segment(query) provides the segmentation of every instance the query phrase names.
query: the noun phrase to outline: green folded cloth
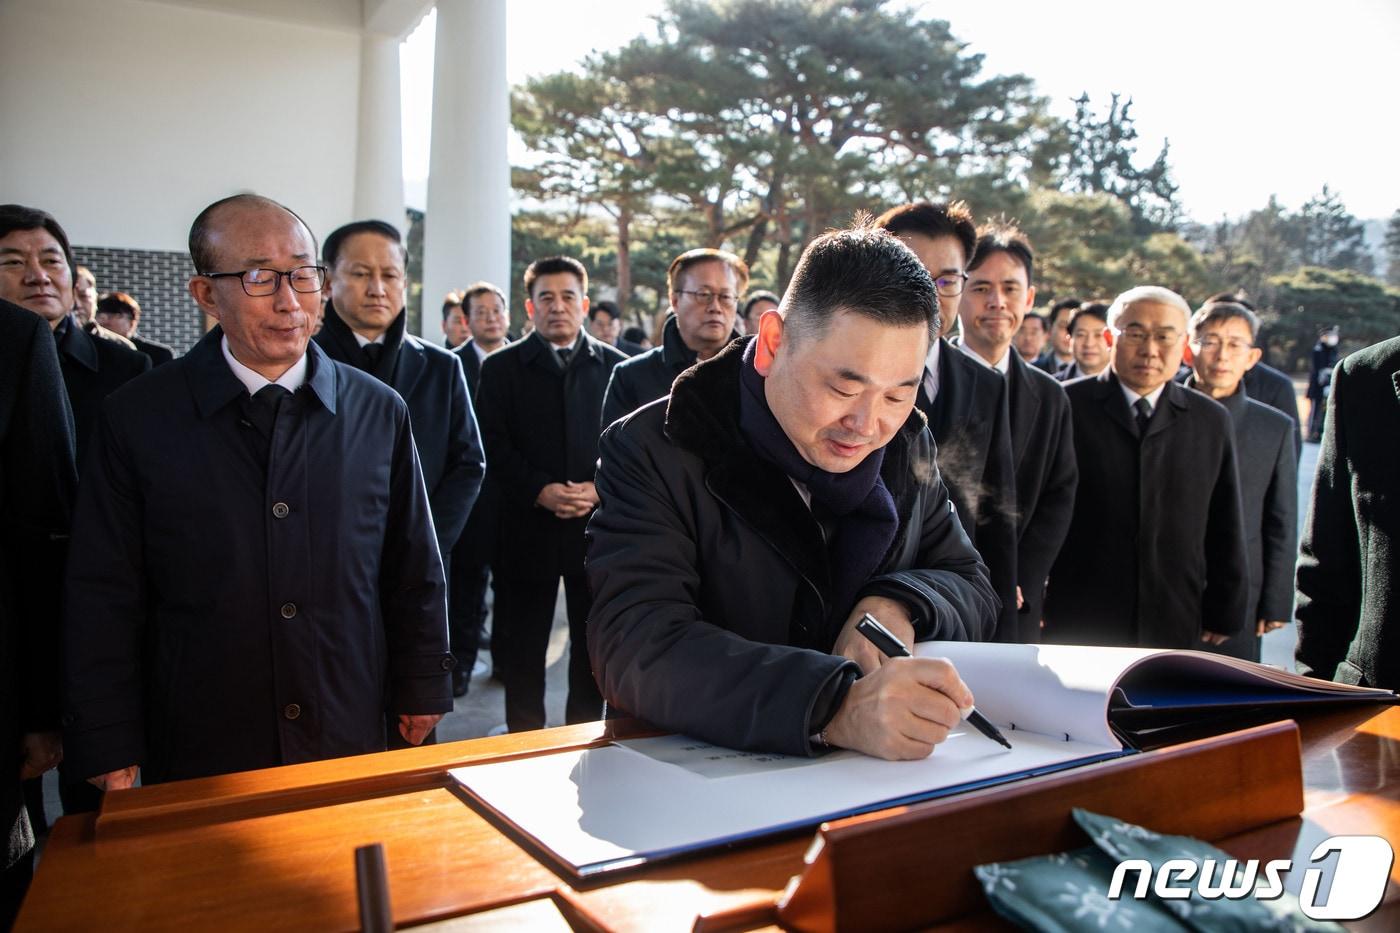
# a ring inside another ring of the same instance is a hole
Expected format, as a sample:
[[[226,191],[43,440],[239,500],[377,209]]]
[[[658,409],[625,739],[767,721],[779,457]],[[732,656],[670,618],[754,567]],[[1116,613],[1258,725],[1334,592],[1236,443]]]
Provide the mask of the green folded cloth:
[[[1075,851],[975,867],[975,872],[996,912],[1023,928],[1050,933],[1075,933],[1086,930],[1178,933],[1183,930],[1204,933],[1253,933],[1257,931],[1342,931],[1338,925],[1309,919],[1301,912],[1296,896],[1286,892],[1274,899],[1260,900],[1254,897],[1205,899],[1197,891],[1197,877],[1178,881],[1173,887],[1191,890],[1186,898],[1161,898],[1155,891],[1156,870],[1170,859],[1188,859],[1201,869],[1212,861],[1211,888],[1224,884],[1227,862],[1233,864],[1233,887],[1245,883],[1244,868],[1231,855],[1191,837],[1161,835],[1145,828],[1076,808],[1072,815],[1094,844]],[[1150,863],[1154,872],[1145,897],[1136,899],[1139,871],[1127,871],[1120,898],[1111,901],[1107,895],[1118,863],[1136,858]],[[1261,870],[1254,889],[1266,882]]]

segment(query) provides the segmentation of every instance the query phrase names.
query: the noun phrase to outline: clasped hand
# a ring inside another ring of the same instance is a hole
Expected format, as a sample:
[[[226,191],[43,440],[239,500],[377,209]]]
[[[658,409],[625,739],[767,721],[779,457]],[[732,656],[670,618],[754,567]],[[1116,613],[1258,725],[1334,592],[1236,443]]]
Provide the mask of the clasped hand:
[[[550,511],[559,519],[571,519],[585,516],[600,502],[593,482],[564,482],[546,484],[537,496],[536,504]]]

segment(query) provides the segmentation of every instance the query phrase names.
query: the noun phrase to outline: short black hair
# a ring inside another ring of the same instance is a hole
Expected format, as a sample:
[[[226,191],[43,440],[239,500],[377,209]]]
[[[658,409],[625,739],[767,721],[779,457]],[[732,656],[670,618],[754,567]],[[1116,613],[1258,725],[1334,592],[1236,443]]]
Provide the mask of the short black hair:
[[[1188,333],[1193,340],[1206,325],[1236,319],[1244,321],[1250,332],[1252,341],[1257,340],[1259,327],[1258,315],[1244,302],[1235,300],[1209,300],[1193,314],[1188,323]]]
[[[465,314],[469,316],[471,299],[487,294],[494,294],[499,298],[504,308],[508,304],[505,294],[501,288],[487,281],[482,280],[471,284],[460,294],[460,304]]]
[[[631,325],[624,329],[621,336],[623,339],[636,344],[640,344],[649,339],[645,329],[639,326]]]
[[[49,233],[59,244],[69,265],[71,278],[76,282],[76,266],[67,234],[54,217],[46,211],[17,204],[2,204],[0,208],[0,239],[14,232],[42,229]]]
[[[1076,323],[1082,318],[1089,317],[1101,321],[1106,327],[1108,318],[1109,304],[1104,302],[1094,301],[1083,302],[1071,315],[1067,327],[1068,331],[1073,331]]]
[[[1060,316],[1066,312],[1072,312],[1078,310],[1084,302],[1078,298],[1066,298],[1056,302],[1047,315],[1047,322],[1052,329]]]
[[[565,273],[572,274],[580,280],[582,294],[586,295],[588,287],[588,275],[585,267],[579,260],[565,256],[554,256],[535,260],[526,268],[523,279],[527,299],[533,300],[533,285],[539,276]]]
[[[95,307],[95,314],[121,315],[129,317],[134,321],[138,320],[141,312],[140,305],[133,296],[121,291],[114,291],[103,295],[98,300]]]
[[[1044,315],[1034,312],[1028,312],[1023,319],[1023,326],[1026,321],[1035,320],[1041,325],[1042,330],[1048,333],[1049,329],[1049,325]]]
[[[621,312],[616,303],[610,300],[602,300],[591,303],[588,313],[588,319],[593,322],[599,313],[605,313],[611,316],[615,320],[620,320],[621,316]]]
[[[210,241],[215,215],[227,206],[240,205],[280,209],[293,217],[303,226],[311,240],[314,256],[317,248],[317,239],[307,223],[294,211],[279,202],[261,195],[245,192],[221,199],[210,204],[199,213],[191,226],[188,239],[188,246],[191,259],[197,273],[213,271],[217,260]]]
[[[1257,315],[1257,308],[1247,297],[1243,292],[1231,292],[1227,291],[1215,294],[1207,298],[1203,304],[1225,303],[1238,304]]]
[[[1027,286],[1033,285],[1033,253],[1030,243],[1023,233],[1012,224],[1000,223],[982,228],[976,241],[976,247],[967,266],[968,273],[975,270],[991,256],[997,253],[1005,253],[1021,263],[1026,273]]]
[[[965,263],[970,263],[975,251],[977,232],[972,214],[965,202],[959,201],[948,203],[921,200],[890,209],[875,220],[876,225],[897,236],[906,233],[918,234],[932,238],[952,236],[958,240],[963,250]]]
[[[398,246],[402,257],[406,260],[406,252],[400,231],[394,226],[381,220],[362,220],[343,225],[327,236],[322,251],[322,258],[325,265],[333,269],[343,246],[349,238],[364,233],[371,233],[384,237]]]
[[[761,290],[751,293],[742,306],[740,317],[746,321],[750,313],[755,304],[762,301],[768,301],[776,305],[781,305],[781,298],[772,291],[764,290]]]
[[[932,341],[942,327],[933,279],[916,256],[899,238],[872,223],[858,221],[852,228],[827,232],[813,240],[801,254],[783,300],[784,329],[795,341],[821,337],[838,311],[852,311],[890,326],[902,327],[922,325]]]

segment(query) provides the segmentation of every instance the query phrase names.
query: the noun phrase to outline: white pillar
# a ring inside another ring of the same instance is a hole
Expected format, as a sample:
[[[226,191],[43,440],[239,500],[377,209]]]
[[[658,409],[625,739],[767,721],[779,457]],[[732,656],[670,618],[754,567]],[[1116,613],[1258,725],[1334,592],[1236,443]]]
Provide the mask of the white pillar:
[[[400,88],[399,40],[395,37],[367,34],[362,37],[361,49],[356,169],[353,220],[376,219],[386,221],[403,230],[406,226],[402,162],[402,126]]]
[[[440,342],[442,335],[439,310],[444,293],[486,279],[510,293],[510,170],[508,154],[509,92],[506,68],[506,0],[438,0],[437,9],[430,161],[425,213],[422,336]]]

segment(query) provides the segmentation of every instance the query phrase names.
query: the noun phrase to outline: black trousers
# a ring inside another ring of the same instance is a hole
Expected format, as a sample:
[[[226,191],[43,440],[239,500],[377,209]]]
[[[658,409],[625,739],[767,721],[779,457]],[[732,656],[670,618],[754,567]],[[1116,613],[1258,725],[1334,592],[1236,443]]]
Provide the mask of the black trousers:
[[[546,658],[558,588],[557,581],[502,579],[498,573],[494,580],[493,658],[506,686],[506,724],[511,733],[545,727]],[[595,721],[602,717],[602,698],[591,671],[586,640],[586,618],[592,602],[585,575],[581,572],[563,575],[570,639],[566,723]]]
[[[473,562],[453,553],[448,602],[449,633],[452,652],[457,662],[456,673],[468,683],[479,653],[487,615],[486,598],[489,579],[489,565],[483,562]]]

